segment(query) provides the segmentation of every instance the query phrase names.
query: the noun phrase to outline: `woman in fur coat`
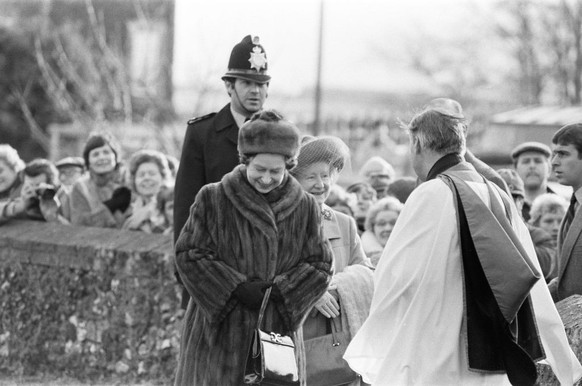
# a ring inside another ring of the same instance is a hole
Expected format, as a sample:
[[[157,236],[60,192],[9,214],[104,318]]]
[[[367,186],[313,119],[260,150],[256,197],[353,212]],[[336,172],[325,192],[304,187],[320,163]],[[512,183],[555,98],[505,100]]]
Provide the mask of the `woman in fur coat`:
[[[273,111],[264,111],[256,115],[239,130],[238,149],[242,164],[223,177],[221,182],[207,185],[199,192],[190,211],[190,216],[176,243],[176,263],[180,277],[191,297],[185,316],[178,368],[175,383],[179,385],[241,385],[252,332],[256,326],[259,310],[266,288],[272,287],[272,291],[261,328],[267,331],[292,336],[296,346],[296,356],[301,384],[305,386],[305,360],[301,324],[315,303],[326,291],[330,279],[332,258],[331,251],[321,232],[320,209],[315,199],[304,191],[296,180],[288,175],[288,169],[295,167],[299,144],[299,134],[297,128]]]

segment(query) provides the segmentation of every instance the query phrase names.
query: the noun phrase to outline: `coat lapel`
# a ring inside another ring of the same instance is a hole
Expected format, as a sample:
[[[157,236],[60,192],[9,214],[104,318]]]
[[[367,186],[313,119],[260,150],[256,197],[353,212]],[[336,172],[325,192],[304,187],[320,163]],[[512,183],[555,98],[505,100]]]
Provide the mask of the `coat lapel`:
[[[215,124],[215,128],[216,132],[220,132],[224,131],[225,135],[228,140],[236,145],[238,142],[238,135],[239,129],[230,110],[230,102],[216,115]]]
[[[341,238],[341,233],[338,221],[336,216],[334,212],[331,208],[324,204],[321,210],[325,213],[322,217],[323,233],[328,240],[338,239]]]
[[[567,234],[563,234],[564,228],[564,224],[563,220],[560,229],[560,233],[558,239],[562,241],[560,246],[558,250],[560,251],[559,258],[559,277],[563,276],[566,266],[567,266],[572,253],[572,251],[579,237],[582,232],[582,210],[578,210],[571,224]]]

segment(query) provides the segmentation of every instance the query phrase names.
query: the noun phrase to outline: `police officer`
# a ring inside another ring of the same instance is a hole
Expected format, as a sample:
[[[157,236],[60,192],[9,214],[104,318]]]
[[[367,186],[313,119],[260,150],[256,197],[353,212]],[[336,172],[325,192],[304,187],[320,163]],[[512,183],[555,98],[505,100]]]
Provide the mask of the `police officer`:
[[[271,77],[267,73],[268,64],[265,50],[259,42],[259,38],[248,35],[235,45],[231,53],[227,71],[222,78],[231,101],[217,113],[213,113],[189,120],[183,144],[181,158],[175,181],[174,222],[174,242],[176,242],[182,228],[188,219],[190,207],[193,203],[197,193],[205,184],[220,181],[223,176],[239,164],[237,142],[239,129],[252,114],[261,110],[268,95],[268,88]],[[187,296],[183,296],[182,305],[187,304]]]

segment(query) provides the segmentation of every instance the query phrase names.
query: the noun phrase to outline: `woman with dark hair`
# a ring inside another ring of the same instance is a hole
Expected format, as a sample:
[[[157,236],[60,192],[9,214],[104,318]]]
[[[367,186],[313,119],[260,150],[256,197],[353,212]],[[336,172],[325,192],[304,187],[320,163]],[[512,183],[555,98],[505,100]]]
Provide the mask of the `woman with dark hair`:
[[[128,217],[122,227],[123,229],[138,230],[148,233],[162,233],[164,230],[165,219],[162,212],[158,209],[157,200],[159,192],[165,187],[169,185],[170,177],[170,172],[167,159],[163,153],[153,150],[139,150],[133,154],[128,163],[128,184],[131,188],[133,193]]]
[[[61,201],[66,194],[59,186],[58,172],[54,164],[46,159],[38,158],[27,163],[23,169],[16,173],[14,169],[9,169],[9,164],[19,165],[16,151],[10,147],[11,151],[0,144],[0,185],[10,186],[11,195],[4,201],[0,201],[0,221],[17,218],[57,222],[68,224],[68,220],[62,215]],[[2,160],[9,158],[13,159],[6,162]],[[10,177],[14,178],[11,183]]]
[[[131,191],[121,183],[119,149],[113,137],[105,132],[92,134],[86,142],[83,152],[83,156],[88,172],[82,177],[76,181],[70,194],[71,224],[99,227],[119,228],[125,219],[125,213],[130,204],[131,196]]]
[[[320,208],[314,198],[303,190],[297,181],[287,171],[295,166],[299,145],[299,133],[297,128],[274,111],[264,111],[254,115],[251,121],[241,127],[238,137],[238,151],[242,163],[216,183],[205,185],[197,195],[186,224],[178,238],[176,246],[176,263],[179,275],[191,298],[186,312],[175,385],[242,385],[251,334],[256,325],[265,290],[270,287],[272,291],[265,311],[262,328],[270,332],[291,336],[296,346],[296,358],[301,384],[305,386],[305,358],[301,325],[306,315],[325,292],[330,278],[332,260],[330,248],[321,235]]]

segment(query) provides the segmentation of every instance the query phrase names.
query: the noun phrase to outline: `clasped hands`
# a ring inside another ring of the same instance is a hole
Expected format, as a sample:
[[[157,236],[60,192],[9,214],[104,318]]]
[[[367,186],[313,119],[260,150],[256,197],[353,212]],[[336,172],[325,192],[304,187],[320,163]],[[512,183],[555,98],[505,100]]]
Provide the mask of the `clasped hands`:
[[[254,280],[254,279],[249,281],[239,284],[233,292],[233,295],[244,305],[248,308],[252,310],[256,310],[260,309],[264,296],[266,290],[270,287],[277,288],[273,287],[273,283],[269,281],[258,280]]]

